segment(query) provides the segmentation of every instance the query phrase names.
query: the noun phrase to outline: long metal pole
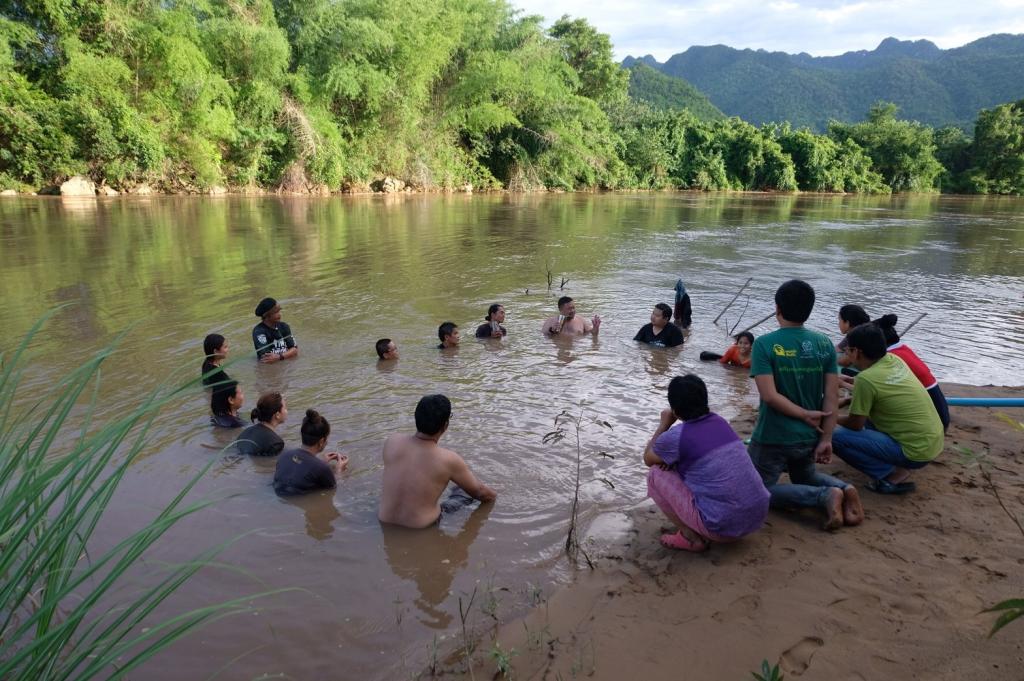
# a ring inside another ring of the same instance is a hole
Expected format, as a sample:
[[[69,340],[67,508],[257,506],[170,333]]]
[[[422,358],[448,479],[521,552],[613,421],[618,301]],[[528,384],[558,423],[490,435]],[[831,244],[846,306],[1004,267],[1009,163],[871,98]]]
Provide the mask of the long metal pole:
[[[735,302],[752,280],[752,277],[747,280],[734,297],[725,307],[713,321],[713,324],[717,324],[719,320],[729,308]]]
[[[763,323],[776,316],[775,311],[757,322],[749,326],[739,333],[743,333],[749,331],[755,327]]]
[[[928,314],[926,313],[922,313],[899,334],[902,337],[920,321]]]

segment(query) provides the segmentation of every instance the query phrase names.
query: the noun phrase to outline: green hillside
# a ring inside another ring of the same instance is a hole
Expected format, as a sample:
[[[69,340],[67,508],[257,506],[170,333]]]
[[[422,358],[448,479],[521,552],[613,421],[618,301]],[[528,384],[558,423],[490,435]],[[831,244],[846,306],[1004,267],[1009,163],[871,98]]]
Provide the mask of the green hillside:
[[[629,67],[630,72],[629,95],[633,98],[647,103],[658,109],[671,110],[688,110],[701,120],[709,121],[724,118],[724,114],[710,102],[707,97],[691,84],[682,79],[666,75],[642,62],[637,62]]]
[[[671,76],[684,79],[704,93],[712,103],[727,115],[740,117],[755,124],[774,121],[788,121],[795,126],[806,126],[822,131],[832,119],[848,122],[858,120],[873,103],[880,100],[896,103],[903,117],[936,126],[956,125],[969,130],[979,110],[1024,97],[1024,35],[991,35],[959,48],[943,50],[926,40],[902,41],[888,37],[875,50],[850,52],[834,57],[815,57],[748,49],[740,50],[721,45],[691,48],[668,59],[663,65],[649,56],[638,60]],[[630,66],[639,61],[628,57],[623,65]]]

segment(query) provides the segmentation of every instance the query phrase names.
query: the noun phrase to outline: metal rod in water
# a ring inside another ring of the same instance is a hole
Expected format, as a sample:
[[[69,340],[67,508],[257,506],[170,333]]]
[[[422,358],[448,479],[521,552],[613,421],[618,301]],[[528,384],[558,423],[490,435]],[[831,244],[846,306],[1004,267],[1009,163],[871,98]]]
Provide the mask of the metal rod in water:
[[[734,297],[725,307],[713,321],[713,324],[717,324],[719,320],[729,308],[734,303],[749,284],[752,280],[752,277],[747,280]]]
[[[926,313],[922,313],[902,331],[899,335],[902,337],[920,321],[928,314]]]
[[[762,319],[749,326],[739,333],[743,333],[748,331],[776,316],[776,312],[772,312],[772,313],[768,315]]]

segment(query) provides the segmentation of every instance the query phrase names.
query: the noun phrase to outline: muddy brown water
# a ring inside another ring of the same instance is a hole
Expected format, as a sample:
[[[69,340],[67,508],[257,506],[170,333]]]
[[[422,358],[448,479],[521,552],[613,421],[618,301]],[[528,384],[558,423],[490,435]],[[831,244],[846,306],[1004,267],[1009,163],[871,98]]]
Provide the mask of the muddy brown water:
[[[296,592],[254,602],[253,611],[213,623],[150,662],[135,678],[406,679],[429,663],[434,647],[451,646],[461,628],[459,606],[472,598],[471,627],[509,616],[572,575],[561,554],[574,482],[575,442],[541,443],[562,409],[607,421],[612,428],[588,425],[582,431],[583,520],[639,502],[645,491],[639,454],[664,404],[664,389],[672,375],[697,371],[708,383],[713,408],[729,418],[757,398],[745,373],[698,361],[699,350],[724,350],[727,327],[744,327],[771,312],[774,288],[786,278],[801,277],[815,285],[819,299],[809,325],[838,339],[835,311],[846,302],[860,302],[873,316],[896,311],[903,326],[927,312],[906,339],[943,382],[1019,384],[1024,380],[1024,200],[945,197],[847,197],[677,194],[292,199],[167,197],[97,201],[0,200],[0,288],[9,346],[46,310],[68,301],[33,344],[26,388],[35,393],[127,328],[128,332],[102,371],[100,419],[119,415],[159,381],[198,373],[205,333],[227,335],[235,362],[228,371],[245,387],[248,409],[263,390],[284,391],[291,414],[281,433],[293,447],[304,410],[315,406],[333,423],[331,445],[352,457],[351,472],[333,493],[284,502],[272,493],[273,462],[240,459],[220,451],[232,437],[207,425],[207,398],[199,389],[163,412],[141,457],[112,504],[96,543],[107,544],[151,515],[208,461],[215,461],[193,496],[221,501],[181,523],[137,567],[120,595],[153,581],[169,563],[183,562],[209,546],[236,540],[160,609],[164,615],[265,590],[295,586]],[[381,527],[376,518],[382,440],[390,431],[411,429],[415,400],[432,391],[447,393],[455,406],[446,440],[500,495],[494,507],[445,519],[441,527],[418,532]],[[681,275],[694,303],[694,330],[683,350],[651,350],[630,340],[658,301],[672,303],[673,285]],[[255,303],[265,294],[279,298],[302,350],[297,361],[260,366],[249,355]],[[580,314],[605,318],[599,337],[562,342],[543,338],[538,330],[562,293],[575,297]],[[493,301],[506,305],[509,336],[502,342],[475,342],[471,333]],[[438,352],[435,328],[445,319],[459,323],[465,340],[456,352]],[[378,365],[372,343],[384,335],[397,341],[402,359]],[[755,280],[716,327],[711,322],[749,276]],[[551,269],[556,291],[547,291],[546,270]]]

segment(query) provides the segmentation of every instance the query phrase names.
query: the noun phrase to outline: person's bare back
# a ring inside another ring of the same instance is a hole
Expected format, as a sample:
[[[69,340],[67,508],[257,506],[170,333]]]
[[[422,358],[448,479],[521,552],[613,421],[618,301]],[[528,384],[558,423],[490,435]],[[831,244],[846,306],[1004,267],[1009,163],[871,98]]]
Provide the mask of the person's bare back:
[[[433,435],[420,431],[420,410],[425,399],[442,398],[450,414],[450,403],[442,396],[426,396],[417,408],[418,432],[414,435],[395,434],[388,437],[384,445],[382,455],[384,466],[381,497],[378,516],[380,521],[412,528],[423,528],[437,522],[441,514],[440,497],[451,480],[470,496],[483,502],[494,501],[496,493],[476,478],[462,458],[455,452],[440,446],[438,441],[447,428],[448,416],[443,416],[443,423]]]

